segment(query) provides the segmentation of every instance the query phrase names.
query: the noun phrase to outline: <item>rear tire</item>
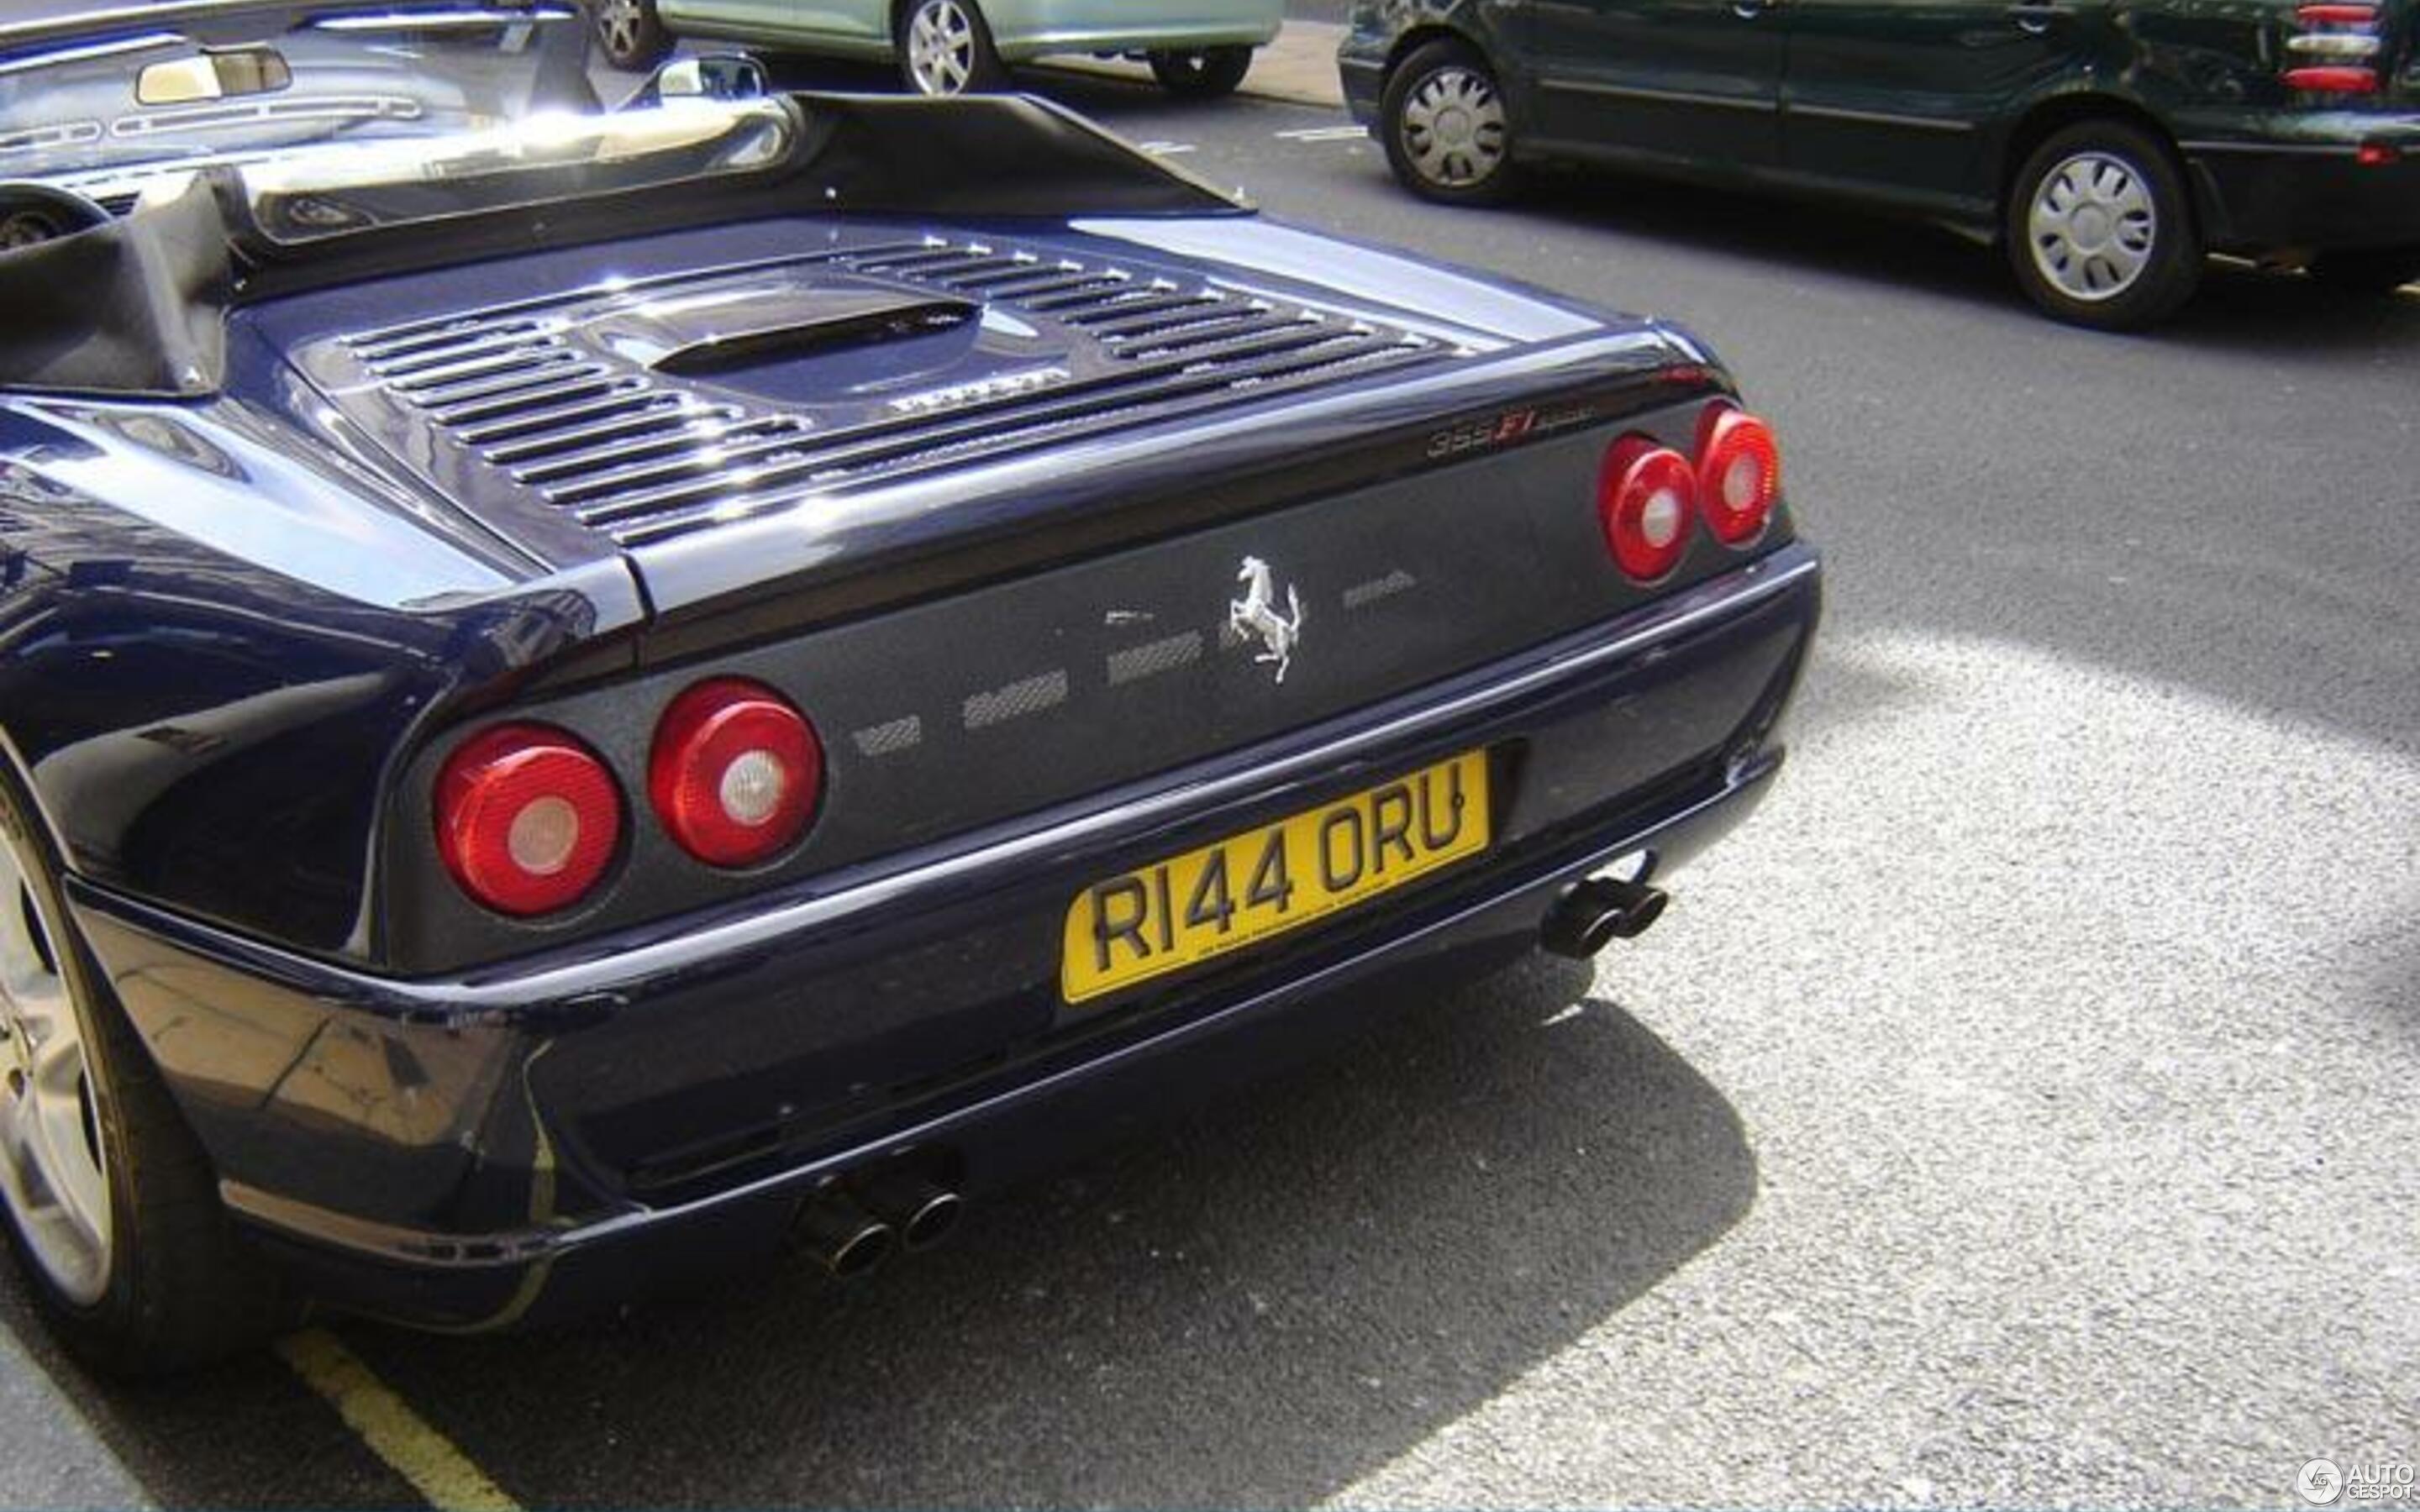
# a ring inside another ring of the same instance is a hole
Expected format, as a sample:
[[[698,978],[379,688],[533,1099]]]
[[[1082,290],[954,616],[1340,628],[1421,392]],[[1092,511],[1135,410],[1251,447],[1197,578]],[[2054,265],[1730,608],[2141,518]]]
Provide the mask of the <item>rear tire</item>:
[[[2312,261],[2308,270],[2313,279],[2333,292],[2367,296],[2389,295],[2407,284],[2420,281],[2420,247],[2321,254]]]
[[[9,782],[0,783],[0,1206],[8,1240],[45,1318],[69,1351],[92,1369],[116,1376],[156,1375],[194,1367],[257,1345],[291,1318],[271,1273],[243,1244],[218,1197],[216,1173],[182,1119],[126,1020],[107,995],[69,916],[45,837],[29,825]]]
[[[2040,144],[2018,173],[2004,208],[2007,253],[2019,285],[2040,309],[2068,323],[2109,331],[2142,329],[2172,314],[2192,296],[2201,277],[2203,252],[2180,171],[2165,144],[2133,125],[2099,119],[2066,128]]]
[[[1438,40],[1417,48],[1388,79],[1380,102],[1380,132],[1394,176],[1415,193],[1437,203],[1468,206],[1497,205],[1508,200],[1517,188],[1512,129],[1495,74],[1481,55],[1459,40]]]
[[[614,67],[627,70],[639,70],[651,68],[672,50],[673,39],[661,24],[653,0],[594,0],[594,25],[600,49]]]
[[[1229,96],[1241,85],[1253,61],[1253,49],[1248,46],[1224,46],[1190,51],[1155,51],[1147,54],[1147,62],[1156,81],[1170,95],[1188,100],[1209,100]]]
[[[974,0],[909,0],[898,11],[895,43],[904,84],[913,93],[931,99],[997,91],[1007,83],[1006,70],[998,54],[987,23]]]

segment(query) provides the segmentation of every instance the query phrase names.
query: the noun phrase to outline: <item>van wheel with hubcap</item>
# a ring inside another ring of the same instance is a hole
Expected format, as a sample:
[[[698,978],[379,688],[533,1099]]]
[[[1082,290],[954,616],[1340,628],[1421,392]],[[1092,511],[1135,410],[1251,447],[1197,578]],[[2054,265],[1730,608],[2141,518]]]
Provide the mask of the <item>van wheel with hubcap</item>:
[[[1508,199],[1516,186],[1511,130],[1503,99],[1491,69],[1475,51],[1456,41],[1436,41],[1417,49],[1389,77],[1380,100],[1380,129],[1388,161],[1397,177],[1416,193],[1441,204],[1493,205]]]
[[[594,23],[600,49],[613,66],[625,69],[642,69],[653,66],[671,50],[672,39],[661,24],[653,0],[595,0]]]
[[[258,1342],[287,1319],[271,1277],[241,1245],[217,1196],[216,1176],[116,1007],[103,993],[68,915],[45,839],[27,824],[12,792],[0,791],[0,1200],[8,1237],[43,1311],[67,1348],[91,1367],[117,1375],[156,1374],[205,1363]]]
[[[2037,148],[2018,174],[2005,208],[2008,254],[2020,285],[2039,306],[2063,321],[2106,330],[2141,329],[2174,312],[2192,295],[2199,280],[2204,256],[2180,174],[2166,146],[2135,127],[2116,121],[2094,121],[2061,130]]]
[[[926,97],[948,97],[996,90],[1005,83],[1006,75],[987,26],[973,0],[913,0],[900,11],[896,41],[904,81],[911,91]]]

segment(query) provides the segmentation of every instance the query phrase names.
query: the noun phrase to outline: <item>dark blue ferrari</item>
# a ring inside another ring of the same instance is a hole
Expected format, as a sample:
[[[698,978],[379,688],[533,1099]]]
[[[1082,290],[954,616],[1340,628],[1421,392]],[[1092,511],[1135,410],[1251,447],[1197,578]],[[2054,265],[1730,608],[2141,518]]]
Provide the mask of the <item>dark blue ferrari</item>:
[[[1074,1140],[1099,1109],[1181,1097],[1217,1062],[1260,1061],[1337,987],[1410,966],[1424,980],[1535,948],[1583,956],[1653,921],[1668,873],[1752,809],[1782,762],[1777,730],[1818,620],[1818,564],[1783,505],[1775,436],[1687,333],[1282,226],[1039,100],[764,96],[742,59],[686,60],[614,111],[589,93],[579,17],[551,0],[214,1],[0,26],[0,1185],[14,1249],[64,1338],[104,1368],[165,1369],[234,1350],[314,1305],[452,1328],[495,1328],[795,1250],[845,1274],[941,1238],[961,1201]]]

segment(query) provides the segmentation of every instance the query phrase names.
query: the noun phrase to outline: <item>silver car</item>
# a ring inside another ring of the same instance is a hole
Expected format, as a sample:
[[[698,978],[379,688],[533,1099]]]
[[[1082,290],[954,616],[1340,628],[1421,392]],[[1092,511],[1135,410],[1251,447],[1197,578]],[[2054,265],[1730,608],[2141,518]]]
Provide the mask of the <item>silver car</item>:
[[[1201,99],[1233,91],[1250,66],[1252,50],[1275,38],[1282,20],[1282,0],[592,0],[598,35],[606,54],[620,68],[644,68],[659,59],[677,36],[727,39],[776,50],[896,61],[909,88],[927,95],[953,95],[1001,86],[1007,66],[1046,56],[1084,54],[1140,56],[1170,92]]]

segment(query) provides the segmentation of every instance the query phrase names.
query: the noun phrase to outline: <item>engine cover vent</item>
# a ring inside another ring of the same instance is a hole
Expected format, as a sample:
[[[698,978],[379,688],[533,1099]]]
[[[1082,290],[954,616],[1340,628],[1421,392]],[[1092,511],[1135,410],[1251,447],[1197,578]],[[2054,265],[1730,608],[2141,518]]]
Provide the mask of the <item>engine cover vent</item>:
[[[657,277],[354,333],[296,351],[297,363],[345,411],[442,488],[507,486],[628,546],[640,546],[856,488],[1189,413],[1471,354],[1468,348],[1357,314],[1255,293],[1201,278],[984,240],[923,238],[867,242],[805,255]]]

